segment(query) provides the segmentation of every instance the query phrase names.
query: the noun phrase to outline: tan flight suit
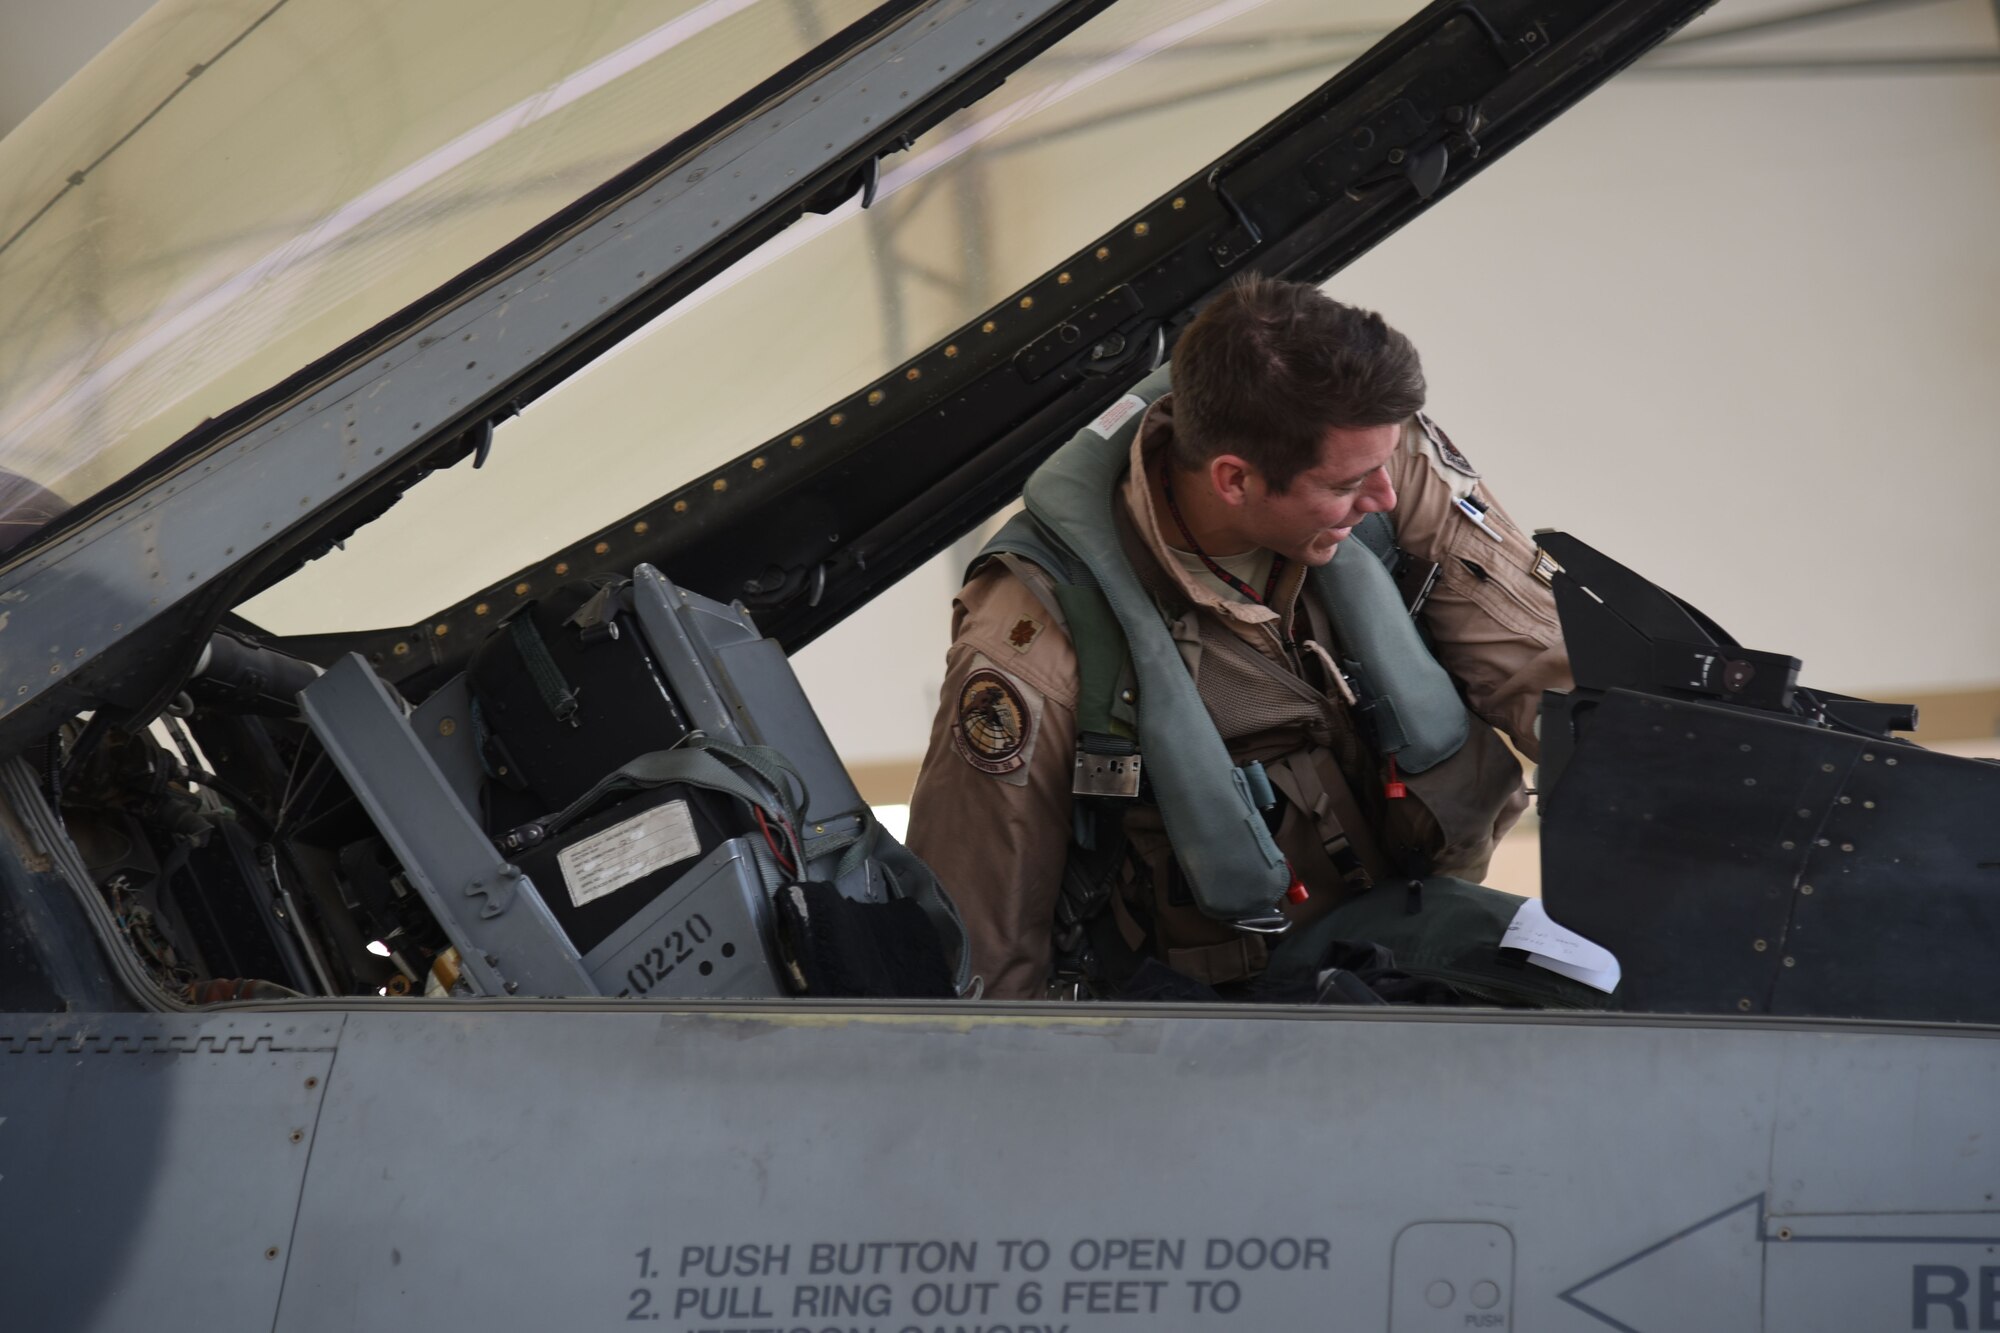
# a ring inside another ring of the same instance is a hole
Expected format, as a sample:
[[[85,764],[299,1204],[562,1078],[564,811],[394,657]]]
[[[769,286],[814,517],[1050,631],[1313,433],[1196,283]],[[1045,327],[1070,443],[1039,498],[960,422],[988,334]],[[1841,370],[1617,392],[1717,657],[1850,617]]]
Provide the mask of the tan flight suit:
[[[1142,468],[1158,467],[1173,426],[1171,394],[1151,406],[1133,443],[1119,520],[1136,572],[1170,614],[1169,627],[1235,763],[1261,759],[1287,810],[1275,837],[1311,897],[1284,910],[1297,921],[1311,919],[1367,885],[1432,873],[1479,879],[1496,840],[1526,807],[1518,764],[1489,729],[1475,723],[1460,754],[1421,775],[1399,775],[1409,794],[1392,800],[1384,766],[1355,730],[1340,688],[1306,640],[1340,651],[1314,598],[1298,596],[1307,571],[1289,565],[1267,606],[1229,599],[1192,577],[1168,551],[1172,518],[1156,513]],[[1079,665],[1041,571],[1015,556],[987,561],[958,595],[941,704],[913,799],[908,845],[932,867],[964,916],[975,966],[989,996],[1036,999],[1047,993],[1054,916],[1071,835]],[[1539,750],[1532,729],[1542,690],[1573,687],[1549,586],[1535,574],[1536,549],[1491,498],[1462,454],[1427,420],[1408,424],[1388,470],[1399,500],[1393,516],[1399,546],[1442,571],[1423,613],[1438,654],[1476,715],[1505,733],[1532,759]],[[1124,825],[1132,850],[1109,909],[1128,944],[1211,986],[1253,977],[1265,965],[1265,938],[1201,916],[1171,855],[1155,809],[1135,804]],[[1453,502],[1466,495],[1488,504],[1484,531]],[[1296,655],[1287,655],[1277,625],[1295,609]]]

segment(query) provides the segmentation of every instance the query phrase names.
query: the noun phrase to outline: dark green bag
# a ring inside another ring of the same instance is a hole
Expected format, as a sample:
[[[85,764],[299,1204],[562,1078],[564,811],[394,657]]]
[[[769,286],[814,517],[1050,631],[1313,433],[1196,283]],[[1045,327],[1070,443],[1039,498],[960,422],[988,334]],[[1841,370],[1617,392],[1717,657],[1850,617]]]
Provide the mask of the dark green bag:
[[[1263,980],[1279,990],[1308,985],[1336,941],[1377,943],[1392,953],[1396,970],[1446,983],[1476,1002],[1512,1007],[1602,1009],[1610,1006],[1609,995],[1527,962],[1524,955],[1500,948],[1500,940],[1525,899],[1453,877],[1431,877],[1409,885],[1385,884],[1345,901],[1326,916],[1288,933],[1273,952]]]

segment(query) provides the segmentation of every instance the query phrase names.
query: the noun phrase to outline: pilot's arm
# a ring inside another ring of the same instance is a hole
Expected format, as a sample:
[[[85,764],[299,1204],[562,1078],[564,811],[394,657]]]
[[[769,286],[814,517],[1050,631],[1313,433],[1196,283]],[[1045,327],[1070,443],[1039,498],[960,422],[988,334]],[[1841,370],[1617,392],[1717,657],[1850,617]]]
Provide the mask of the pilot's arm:
[[[1032,999],[1044,996],[1050,963],[1052,923],[1069,841],[1075,739],[1076,655],[1061,625],[1016,576],[994,561],[959,593],[939,708],[912,802],[908,846],[931,866],[962,914],[970,939],[974,971],[983,977],[988,997]]]
[[[1415,558],[1440,564],[1440,576],[1423,613],[1440,661],[1462,685],[1473,711],[1506,734],[1529,759],[1539,758],[1539,744],[1533,730],[1543,690],[1574,688],[1550,585],[1536,574],[1538,551],[1526,533],[1509,518],[1471,464],[1437,425],[1421,415],[1405,429],[1401,448],[1389,467],[1399,498],[1393,515],[1398,543]],[[1466,499],[1484,520],[1476,521],[1456,502]]]

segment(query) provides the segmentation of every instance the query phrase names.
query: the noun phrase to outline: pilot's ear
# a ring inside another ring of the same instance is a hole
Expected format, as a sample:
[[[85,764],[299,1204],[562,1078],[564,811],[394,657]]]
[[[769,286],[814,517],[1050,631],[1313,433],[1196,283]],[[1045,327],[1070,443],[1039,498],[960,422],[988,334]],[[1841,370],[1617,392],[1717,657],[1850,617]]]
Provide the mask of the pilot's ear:
[[[1255,475],[1254,467],[1240,456],[1225,453],[1213,457],[1208,463],[1206,475],[1213,492],[1226,503],[1236,506],[1246,502],[1251,477]]]

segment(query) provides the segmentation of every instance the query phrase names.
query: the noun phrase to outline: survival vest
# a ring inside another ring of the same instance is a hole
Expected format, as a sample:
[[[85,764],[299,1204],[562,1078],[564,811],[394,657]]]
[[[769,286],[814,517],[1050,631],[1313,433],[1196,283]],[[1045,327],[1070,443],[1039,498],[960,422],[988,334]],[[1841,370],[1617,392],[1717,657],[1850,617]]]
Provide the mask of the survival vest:
[[[1263,815],[1276,801],[1260,763],[1234,763],[1161,614],[1120,540],[1116,512],[1131,445],[1147,407],[1171,389],[1169,368],[1162,367],[1066,444],[1033,474],[1024,489],[1025,508],[984,547],[972,568],[993,557],[1020,556],[1046,573],[1078,657],[1080,680],[1075,790],[1080,797],[1138,796],[1142,774],[1200,912],[1252,932],[1277,933],[1289,924],[1278,910],[1293,877]],[[1384,562],[1394,557],[1394,534],[1384,514],[1364,522],[1331,562],[1312,571],[1309,588],[1332,621],[1343,670],[1357,697],[1352,716],[1375,749],[1408,774],[1421,774],[1460,753],[1472,722],[1451,678],[1425,645]],[[1109,851],[1080,800],[1061,914],[1067,918],[1092,909],[1078,903],[1080,883],[1102,879],[1101,865],[1079,874],[1079,867]]]

